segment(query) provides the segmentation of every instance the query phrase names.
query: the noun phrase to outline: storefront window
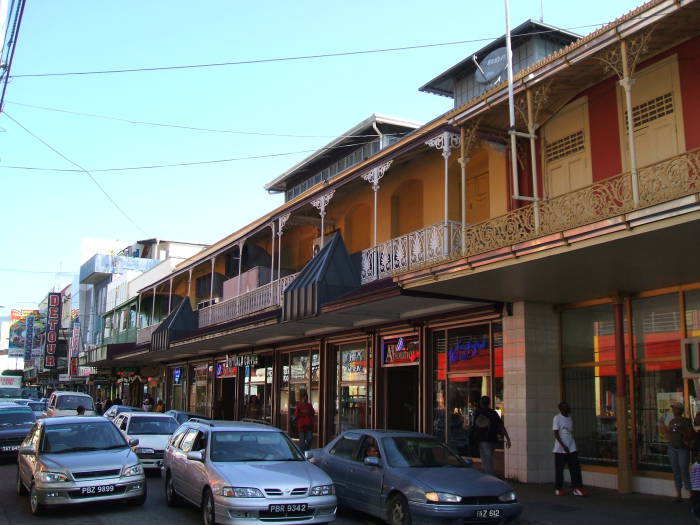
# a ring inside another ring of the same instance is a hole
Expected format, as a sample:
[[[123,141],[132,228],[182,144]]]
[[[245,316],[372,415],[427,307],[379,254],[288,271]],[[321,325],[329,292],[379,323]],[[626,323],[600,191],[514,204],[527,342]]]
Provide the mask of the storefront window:
[[[248,419],[259,419],[269,423],[272,423],[272,408],[271,404],[272,396],[273,358],[271,354],[269,355],[258,355],[257,364],[244,367],[245,379],[245,385],[244,389],[245,403],[244,417]]]
[[[700,289],[685,292],[685,313],[686,321],[687,337],[700,337]]]
[[[571,407],[574,423],[574,434],[581,462],[592,464],[613,465],[617,463],[615,398],[616,390],[615,337],[613,310],[612,304],[565,311],[562,315],[562,358],[565,366],[563,378],[565,396]],[[556,402],[553,402],[552,412],[556,412]]]
[[[168,409],[186,411],[185,396],[186,388],[185,367],[180,366],[170,368],[169,372],[170,376],[169,380],[170,386],[169,404]]]
[[[447,364],[444,331],[433,332],[432,341],[432,346],[434,359],[433,402],[433,434],[442,441],[446,441],[446,392]]]
[[[361,343],[342,345],[337,348],[337,358],[338,368],[337,373],[338,383],[337,388],[336,425],[336,432],[342,432],[346,430],[357,428],[366,428],[368,424],[368,376],[369,370],[366,343]]]
[[[667,456],[667,442],[658,425],[670,412],[670,405],[674,402],[684,402],[683,382],[680,366],[680,319],[678,294],[670,294],[655,297],[632,300],[632,313],[634,346],[636,362],[636,398],[637,446],[638,468],[646,470],[659,470],[668,471],[670,468]]]
[[[208,416],[209,399],[208,392],[209,388],[209,370],[210,366],[207,362],[190,367],[190,382],[189,405],[189,411],[204,416]]]
[[[297,438],[299,433],[294,415],[297,403],[301,401],[304,395],[308,396],[310,402],[316,412],[313,432],[316,436],[318,425],[318,415],[320,392],[320,357],[317,350],[310,352],[296,352],[282,355],[283,368],[282,373],[282,383],[280,391],[280,427],[289,433],[293,438]]]

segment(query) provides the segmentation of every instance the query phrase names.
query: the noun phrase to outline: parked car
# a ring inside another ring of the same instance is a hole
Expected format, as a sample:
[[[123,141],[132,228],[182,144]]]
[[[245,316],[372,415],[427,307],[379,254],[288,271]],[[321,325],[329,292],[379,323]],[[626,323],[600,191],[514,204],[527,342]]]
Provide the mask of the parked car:
[[[123,412],[114,419],[114,423],[127,440],[137,439],[140,443],[133,449],[145,469],[156,469],[160,474],[160,467],[162,466],[165,449],[171,436],[179,426],[178,422],[172,417],[168,415],[148,412]]]
[[[166,449],[163,468],[167,504],[173,506],[184,500],[201,508],[205,525],[217,523],[326,523],[335,520],[336,502],[332,481],[324,472],[307,461],[287,435],[278,428],[252,423],[193,419],[180,426],[171,439]]]
[[[27,405],[32,401],[31,399],[20,398],[14,399],[11,401],[17,404],[26,406]]]
[[[48,401],[48,405],[46,413],[47,417],[71,416],[76,415],[78,406],[82,406],[85,410],[84,415],[89,416],[95,415],[94,405],[92,397],[87,394],[79,392],[63,391],[56,391],[51,394]]]
[[[48,507],[80,504],[89,502],[123,500],[143,505],[147,495],[145,476],[138,458],[130,447],[138,444],[137,440],[128,443],[112,423],[98,416],[63,416],[65,417],[43,418],[34,424],[19,449],[17,477],[17,494],[22,495],[30,492],[30,506],[32,514],[40,516]]]
[[[311,451],[306,455],[331,477],[336,486],[339,504],[385,519],[392,525],[445,522],[466,522],[489,521],[504,523],[515,521],[523,510],[513,489],[505,482],[471,467],[471,463],[466,461],[433,436],[411,432],[372,430],[353,430],[344,432],[324,448]]]
[[[113,419],[121,413],[126,412],[143,412],[145,411],[141,408],[124,405],[113,405],[102,414],[105,418]]]
[[[27,406],[33,411],[36,418],[44,417],[46,413],[47,409],[47,402],[37,401],[30,401]]]
[[[16,457],[19,447],[37,418],[29,407],[15,404],[3,403],[0,407],[0,458]]]
[[[173,417],[177,420],[180,425],[191,419],[196,418],[205,420],[209,420],[209,418],[193,413],[175,410],[169,410],[164,413]]]

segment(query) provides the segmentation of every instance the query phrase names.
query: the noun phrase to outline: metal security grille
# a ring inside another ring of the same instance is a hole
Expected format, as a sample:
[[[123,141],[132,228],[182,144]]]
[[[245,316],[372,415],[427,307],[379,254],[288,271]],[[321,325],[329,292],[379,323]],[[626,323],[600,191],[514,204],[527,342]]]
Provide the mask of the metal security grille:
[[[545,145],[545,153],[547,162],[552,162],[567,156],[585,150],[584,134],[582,129],[578,131]]]
[[[633,119],[635,129],[639,128],[666,115],[673,113],[674,107],[673,94],[669,92],[633,107]]]

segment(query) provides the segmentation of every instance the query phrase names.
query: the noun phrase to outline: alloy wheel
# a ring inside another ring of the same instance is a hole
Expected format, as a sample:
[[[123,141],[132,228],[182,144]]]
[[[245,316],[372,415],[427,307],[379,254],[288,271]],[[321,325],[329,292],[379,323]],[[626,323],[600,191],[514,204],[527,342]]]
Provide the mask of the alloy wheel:
[[[215,514],[214,501],[211,492],[207,490],[204,495],[204,500],[202,505],[203,519],[205,525],[216,525]]]

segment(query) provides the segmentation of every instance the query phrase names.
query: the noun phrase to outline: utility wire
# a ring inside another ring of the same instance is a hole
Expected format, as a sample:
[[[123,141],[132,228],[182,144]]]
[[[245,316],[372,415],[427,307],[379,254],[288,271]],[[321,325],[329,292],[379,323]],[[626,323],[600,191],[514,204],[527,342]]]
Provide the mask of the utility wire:
[[[26,78],[70,76],[115,74],[120,73],[152,72],[157,71],[207,68],[281,62],[360,55],[385,53],[439,47],[452,46],[471,43],[490,42],[502,37],[502,35],[497,37],[489,37],[456,41],[424,44],[364,50],[360,50],[330,53],[323,53],[306,55],[271,58],[195,64],[116,69],[84,71],[41,73],[33,73],[12,75],[12,78]],[[558,32],[562,30],[570,30],[597,27],[607,24],[607,23],[591,24],[567,28],[536,31],[518,34],[513,36],[521,37]]]
[[[0,267],[0,272],[20,273],[31,274],[41,274],[56,275],[60,275],[73,276],[78,274],[75,272],[65,272],[59,271],[55,272],[49,271],[37,271],[21,269],[13,268],[8,268]]]
[[[177,167],[197,166],[202,165],[224,163],[246,160],[269,158],[322,151],[329,151],[334,149],[347,148],[368,144],[371,142],[358,142],[360,143],[347,144],[330,147],[288,152],[257,155],[232,158],[165,164],[160,164],[112,168],[94,169],[90,172],[113,172],[154,169]],[[85,169],[50,168],[26,166],[0,165],[0,168],[7,169],[60,172],[76,173],[85,172]],[[79,167],[76,163],[72,163]],[[4,114],[9,117],[7,113]]]
[[[7,104],[62,113],[80,116],[123,122],[133,124],[161,127],[173,128],[206,132],[246,135],[301,138],[362,138],[377,137],[377,134],[341,135],[309,135],[246,131],[198,127],[183,125],[137,120],[100,114],[89,113],[44,106],[15,102],[7,100]]]
[[[146,231],[137,224],[117,203],[99,183],[92,174],[92,173],[75,162],[66,156],[27,128],[11,116],[9,113],[5,112],[4,115],[12,121],[35,139],[62,158],[86,174],[105,196],[124,217],[134,226],[145,235],[147,235]]]

